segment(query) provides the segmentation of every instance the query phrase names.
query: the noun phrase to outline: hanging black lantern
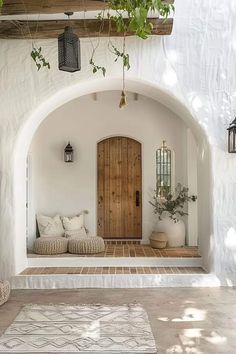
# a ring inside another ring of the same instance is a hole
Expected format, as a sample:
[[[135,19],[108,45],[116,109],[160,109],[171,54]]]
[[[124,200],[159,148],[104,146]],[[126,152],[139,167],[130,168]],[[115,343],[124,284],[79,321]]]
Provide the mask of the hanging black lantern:
[[[67,162],[73,162],[73,154],[74,152],[72,146],[71,147],[70,142],[68,142],[68,143],[64,150],[64,161]]]
[[[236,117],[230,124],[228,129],[228,152],[231,153],[236,153]]]
[[[59,70],[65,71],[68,72],[73,72],[81,70],[80,44],[78,37],[73,31],[72,27],[68,26],[66,26],[64,32],[65,33],[60,34],[58,38],[58,58]],[[73,12],[69,13],[64,13],[69,16],[73,14]]]

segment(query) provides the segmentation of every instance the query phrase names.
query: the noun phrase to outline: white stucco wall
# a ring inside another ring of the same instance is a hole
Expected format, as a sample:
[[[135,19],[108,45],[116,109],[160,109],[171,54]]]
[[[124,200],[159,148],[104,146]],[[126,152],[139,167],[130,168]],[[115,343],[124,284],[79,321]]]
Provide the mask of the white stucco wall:
[[[160,101],[183,118],[187,120],[200,139],[199,154],[202,158],[199,162],[200,171],[199,178],[202,184],[202,194],[199,198],[201,227],[199,231],[203,236],[201,246],[205,267],[220,274],[236,272],[236,252],[235,241],[236,219],[235,210],[236,156],[227,154],[226,137],[226,127],[235,114],[236,102],[236,29],[235,25],[236,7],[235,0],[175,0],[176,10],[173,34],[167,38],[153,38],[147,41],[129,38],[127,42],[127,48],[131,58],[131,69],[127,75],[127,85],[129,90],[137,91]],[[0,123],[0,199],[1,203],[0,214],[0,266],[1,276],[9,276],[26,265],[25,248],[22,236],[25,230],[21,228],[24,205],[21,197],[25,195],[24,184],[25,158],[32,134],[40,122],[49,112],[65,102],[82,94],[92,92],[92,85],[95,90],[117,89],[121,82],[121,73],[119,65],[115,65],[106,46],[106,40],[101,40],[101,45],[98,51],[96,60],[107,67],[107,81],[99,81],[91,74],[91,70],[87,65],[91,49],[88,40],[82,40],[82,72],[73,74],[63,73],[57,70],[57,49],[56,40],[40,41],[45,53],[52,65],[52,70],[38,72],[30,58],[31,42],[0,40],[0,94],[1,100]],[[121,42],[116,40],[117,46]]]
[[[126,109],[120,110],[118,106],[120,95],[120,91],[98,93],[96,102],[92,95],[84,96],[68,103],[50,114],[37,130],[31,144],[29,152],[30,162],[30,191],[29,208],[30,212],[29,225],[29,248],[32,248],[35,237],[35,213],[45,213],[51,215],[58,213],[62,215],[73,215],[84,209],[90,211],[86,218],[86,226],[92,235],[96,235],[96,202],[97,188],[96,184],[97,142],[109,136],[127,136],[138,140],[142,145],[143,222],[143,242],[147,243],[157,219],[149,202],[152,197],[156,182],[156,151],[165,139],[169,147],[173,150],[175,157],[175,171],[172,171],[173,187],[179,182],[185,185],[188,180],[187,175],[186,159],[187,139],[187,128],[184,122],[171,111],[156,101],[140,95],[136,101],[133,94],[129,92],[129,103]],[[63,162],[63,150],[69,140],[75,151],[75,160],[73,164],[67,164]],[[197,170],[192,167],[192,171],[197,177]],[[191,150],[196,154],[196,145]],[[190,227],[190,233],[196,233]],[[197,165],[197,156],[194,161]]]

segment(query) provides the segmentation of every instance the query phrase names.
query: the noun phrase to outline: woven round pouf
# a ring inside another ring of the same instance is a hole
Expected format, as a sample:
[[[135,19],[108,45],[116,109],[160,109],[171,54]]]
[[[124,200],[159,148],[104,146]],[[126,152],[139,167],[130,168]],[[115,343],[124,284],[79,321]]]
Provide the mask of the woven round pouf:
[[[99,237],[88,237],[86,238],[71,238],[69,241],[68,245],[68,249],[69,253],[78,254],[90,254],[103,252],[105,250],[105,246],[103,238]]]
[[[10,294],[10,284],[9,282],[5,280],[6,281],[0,281],[0,305],[4,304],[8,299]]]
[[[66,253],[67,252],[68,244],[68,239],[67,239],[63,237],[40,237],[38,238],[37,238],[34,244],[34,252],[37,254],[46,255],[50,255]]]

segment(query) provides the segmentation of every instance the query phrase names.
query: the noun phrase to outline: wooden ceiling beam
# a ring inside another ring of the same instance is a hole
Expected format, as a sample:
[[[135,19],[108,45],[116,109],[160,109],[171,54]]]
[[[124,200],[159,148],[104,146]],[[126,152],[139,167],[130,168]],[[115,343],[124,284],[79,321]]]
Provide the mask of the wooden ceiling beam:
[[[59,34],[63,32],[69,21],[64,20],[54,21],[56,20],[44,21],[10,21],[0,21],[0,39],[42,39],[57,38]],[[75,33],[81,38],[94,37],[108,37],[109,22],[108,20],[104,20],[102,32],[100,34],[99,32],[101,25],[101,21],[97,19],[87,19],[83,20],[71,20],[70,25]],[[169,19],[167,20],[150,18],[149,20],[153,25],[152,35],[171,35],[173,24],[173,19]],[[117,32],[114,22],[111,27],[110,36],[113,37],[120,37],[124,35]],[[131,36],[135,34],[127,32],[127,36]]]
[[[0,12],[1,15],[15,15],[38,14],[50,14],[63,13],[69,11],[75,12],[84,11],[99,11],[107,7],[106,1],[102,0],[4,0],[3,6]],[[162,0],[166,3],[173,4],[175,0]]]
[[[84,11],[93,11],[105,9],[107,5],[104,1],[96,0],[35,0],[13,0],[15,1],[9,0],[5,0],[3,6],[1,10],[1,15],[13,15],[36,14],[48,14],[63,13],[69,11],[75,12]]]

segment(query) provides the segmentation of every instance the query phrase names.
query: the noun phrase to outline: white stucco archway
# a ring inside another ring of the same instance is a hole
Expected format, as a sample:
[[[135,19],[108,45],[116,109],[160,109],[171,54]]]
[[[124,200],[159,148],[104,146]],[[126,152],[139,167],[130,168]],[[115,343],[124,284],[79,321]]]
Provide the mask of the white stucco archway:
[[[54,110],[66,103],[81,96],[95,92],[113,90],[120,90],[121,82],[121,78],[111,78],[107,79],[90,80],[70,86],[59,91],[50,97],[30,114],[19,133],[14,149],[14,209],[15,231],[14,247],[15,269],[15,275],[27,267],[26,242],[26,226],[25,217],[26,187],[25,183],[26,177],[26,159],[29,147],[34,134],[41,123]],[[156,85],[144,81],[133,79],[129,79],[126,83],[127,91],[135,92],[156,100],[167,107],[181,117],[191,129],[195,135],[199,144],[200,168],[203,167],[199,177],[200,183],[202,187],[199,199],[204,207],[199,216],[202,227],[200,232],[203,236],[200,241],[200,245],[201,253],[203,257],[204,267],[211,271],[213,270],[213,246],[211,204],[211,170],[210,147],[204,132],[184,103],[179,100],[169,92],[165,91]],[[200,204],[200,210],[202,209]]]

